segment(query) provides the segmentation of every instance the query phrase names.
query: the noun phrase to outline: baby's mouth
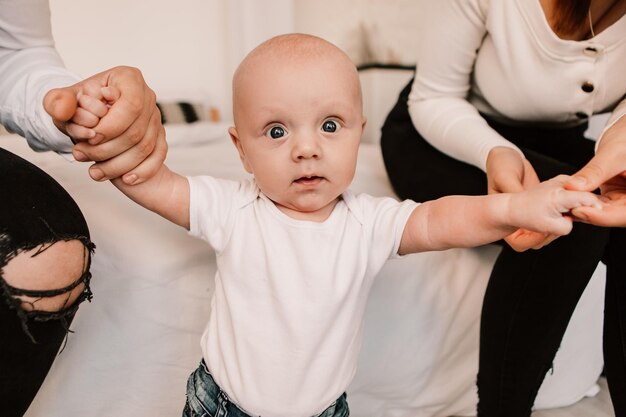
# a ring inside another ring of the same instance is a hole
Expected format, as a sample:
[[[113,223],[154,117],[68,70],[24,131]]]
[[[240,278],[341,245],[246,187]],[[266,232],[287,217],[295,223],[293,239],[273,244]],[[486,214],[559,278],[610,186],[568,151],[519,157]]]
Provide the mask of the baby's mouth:
[[[320,176],[304,176],[295,180],[294,182],[299,184],[302,185],[315,185],[321,182],[324,178]]]

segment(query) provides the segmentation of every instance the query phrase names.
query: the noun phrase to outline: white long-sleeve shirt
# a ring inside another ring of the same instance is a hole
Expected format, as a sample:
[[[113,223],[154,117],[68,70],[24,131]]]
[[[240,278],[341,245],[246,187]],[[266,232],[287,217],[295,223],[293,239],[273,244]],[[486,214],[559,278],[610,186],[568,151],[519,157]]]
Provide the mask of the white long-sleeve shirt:
[[[43,107],[43,98],[50,89],[71,85],[79,81],[79,77],[65,69],[62,61],[55,48],[51,30],[50,12],[48,0],[0,0],[0,123],[12,131],[26,137],[30,146],[37,151],[52,150],[59,152],[70,152],[73,143],[69,138],[57,129]]]
[[[424,3],[421,35],[418,41],[417,73],[409,99],[409,111],[415,128],[434,146],[450,156],[484,169],[489,151],[497,146],[516,147],[488,126],[480,112],[508,124],[576,125],[592,114],[612,111],[607,127],[626,113],[626,16],[591,39],[580,41],[562,40],[551,30],[539,0],[438,0]]]

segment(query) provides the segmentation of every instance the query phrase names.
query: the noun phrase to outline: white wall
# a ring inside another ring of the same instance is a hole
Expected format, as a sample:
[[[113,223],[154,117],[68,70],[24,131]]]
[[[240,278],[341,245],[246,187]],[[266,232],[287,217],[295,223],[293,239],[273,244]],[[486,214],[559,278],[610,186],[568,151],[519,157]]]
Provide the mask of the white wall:
[[[50,0],[54,38],[67,67],[83,76],[88,76],[116,65],[131,65],[141,69],[148,84],[154,89],[161,100],[176,99],[200,100],[218,106],[224,118],[230,118],[230,81],[234,68],[247,51],[266,38],[282,32],[293,31],[292,0]]]
[[[335,43],[347,53],[357,64],[371,61],[401,64],[414,64],[416,55],[415,40],[419,33],[421,13],[424,3],[437,0],[296,0],[295,19],[297,30],[315,34]]]
[[[141,69],[147,82],[156,92],[159,100],[193,100],[207,103],[219,109],[223,119],[231,119],[231,100],[230,81],[234,70],[245,54],[262,41],[277,34],[298,31],[322,36],[342,48],[357,62],[376,60],[384,62],[412,62],[412,52],[421,2],[431,0],[50,0],[54,35],[58,49],[69,68],[86,77],[116,65],[131,65]],[[369,71],[363,75],[364,111],[368,120],[364,140],[374,142],[378,140],[380,126],[402,86],[411,74],[405,72],[391,78]]]

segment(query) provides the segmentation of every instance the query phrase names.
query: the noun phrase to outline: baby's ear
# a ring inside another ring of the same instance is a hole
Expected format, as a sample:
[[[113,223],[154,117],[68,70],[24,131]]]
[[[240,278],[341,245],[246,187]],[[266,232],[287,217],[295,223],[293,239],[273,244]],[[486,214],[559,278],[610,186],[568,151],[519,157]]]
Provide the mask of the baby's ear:
[[[229,127],[228,132],[231,139],[239,154],[242,163],[244,168],[248,173],[253,174],[253,172],[250,166],[244,149],[243,148],[239,134],[236,127]]]

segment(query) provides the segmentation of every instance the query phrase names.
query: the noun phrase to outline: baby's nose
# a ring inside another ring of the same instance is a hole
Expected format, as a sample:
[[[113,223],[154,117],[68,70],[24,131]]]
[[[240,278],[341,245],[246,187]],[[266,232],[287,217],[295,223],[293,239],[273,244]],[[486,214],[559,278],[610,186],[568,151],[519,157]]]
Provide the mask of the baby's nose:
[[[297,137],[295,145],[293,149],[293,158],[296,160],[308,159],[315,158],[319,158],[321,155],[321,147],[318,138],[311,134],[304,134]]]

